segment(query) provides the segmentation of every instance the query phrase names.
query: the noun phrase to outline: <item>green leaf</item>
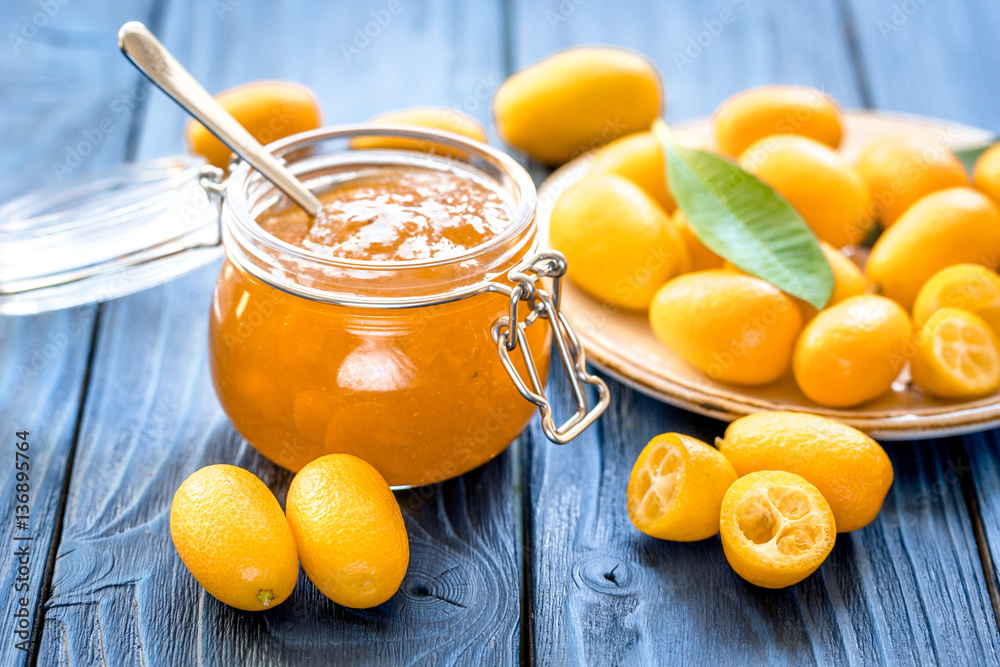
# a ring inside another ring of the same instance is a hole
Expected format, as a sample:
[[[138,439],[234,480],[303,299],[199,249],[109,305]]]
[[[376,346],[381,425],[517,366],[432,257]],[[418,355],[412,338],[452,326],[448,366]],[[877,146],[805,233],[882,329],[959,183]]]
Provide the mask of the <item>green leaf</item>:
[[[815,236],[796,211],[770,187],[734,163],[710,152],[682,146],[675,141],[667,124],[659,119],[652,128],[667,156],[667,176],[671,192],[687,219],[692,230],[704,245],[745,272],[769,282],[788,294],[804,300],[820,310],[828,303],[834,287],[832,271]]]
[[[963,163],[968,171],[971,172],[977,159],[984,152],[993,145],[993,142],[971,146],[955,150],[955,153]]]

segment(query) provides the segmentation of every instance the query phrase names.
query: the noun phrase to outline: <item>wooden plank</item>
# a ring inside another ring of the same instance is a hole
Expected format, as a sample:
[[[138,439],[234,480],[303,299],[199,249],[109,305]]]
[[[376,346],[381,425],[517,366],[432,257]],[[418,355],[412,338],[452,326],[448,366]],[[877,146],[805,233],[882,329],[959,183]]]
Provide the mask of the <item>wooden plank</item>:
[[[7,547],[0,574],[0,584],[8,594],[0,629],[5,640],[0,645],[0,660],[5,664],[24,664],[32,641],[43,588],[46,582],[46,569],[62,499],[92,335],[95,308],[81,308],[43,316],[27,317],[0,317],[0,402],[4,407],[0,420],[0,432],[4,436],[7,462],[0,476],[3,516],[0,526],[0,540]],[[30,509],[26,528],[16,524],[15,517],[25,514],[19,507],[16,462],[15,434],[21,431],[29,431],[27,504]],[[25,546],[30,553],[24,566],[14,554]],[[29,633],[16,635],[15,630]],[[17,538],[30,537],[30,541]]]
[[[50,556],[58,529],[95,324],[96,305],[29,317],[0,317],[0,404],[5,407],[0,422],[9,460],[0,477],[4,521],[0,522],[0,541],[9,549],[0,568],[0,585],[8,593],[0,628],[0,663],[25,664],[40,627],[38,612],[51,575]],[[128,17],[149,16],[149,3],[110,2],[100,20],[71,5],[10,2],[0,8],[4,55],[0,60],[3,103],[0,107],[0,132],[4,149],[0,155],[0,201],[119,161],[126,155],[130,124],[141,101],[138,77],[133,72],[110,70],[108,53],[95,47],[101,21],[118,25]],[[15,522],[19,503],[15,464],[16,431],[29,431],[28,529],[20,529]],[[25,573],[13,552],[22,545],[31,545]],[[26,628],[33,633],[27,640],[14,632]],[[28,535],[30,542],[14,539]]]
[[[987,2],[935,4],[931,3],[904,3],[888,7],[873,6],[869,3],[851,2],[859,50],[865,57],[866,75],[873,83],[873,98],[881,106],[968,123],[1000,134],[1000,121],[995,112],[998,102],[997,84],[1000,67],[1000,53],[995,47],[996,34],[1000,26],[1000,6]],[[991,430],[963,438],[954,444],[945,474],[938,484],[944,489],[963,488],[973,512],[978,515],[982,557],[993,599],[994,615],[1000,612],[1000,594],[997,590],[997,568],[1000,563],[1000,430]]]
[[[970,511],[978,521],[976,537],[980,547],[980,557],[986,574],[994,612],[994,620],[1000,617],[1000,594],[998,590],[1000,559],[1000,510],[997,506],[1000,495],[1000,434],[996,429],[964,437],[954,453],[944,480],[944,486],[963,488]]]
[[[354,663],[457,662],[511,663],[518,652],[518,608],[511,460],[509,454],[452,482],[398,494],[411,540],[411,564],[401,592],[378,609],[349,611],[328,602],[302,574],[295,595],[281,607],[258,615],[232,610],[205,593],[180,563],[168,536],[168,510],[174,490],[189,473],[208,463],[229,462],[250,468],[283,498],[291,476],[263,459],[237,436],[219,408],[209,379],[205,331],[215,268],[210,267],[168,285],[109,304],[97,344],[91,392],[85,411],[39,662],[134,664],[314,664],[334,660]],[[501,58],[496,5],[481,5],[474,13],[458,3],[403,4],[368,46],[348,61],[339,46],[373,20],[373,4],[282,3],[281,13],[262,0],[247,0],[217,14],[218,3],[171,3],[159,34],[164,42],[213,92],[250,79],[274,77],[303,81],[318,91],[329,121],[361,120],[377,112],[417,104],[455,104],[485,119],[486,110],[462,102],[476,95],[479,77],[499,76]],[[182,151],[183,115],[163,98],[152,98],[139,144],[142,157]]]
[[[625,508],[625,487],[635,457],[650,437],[663,431],[685,431],[710,442],[724,432],[724,425],[659,403],[612,381],[612,408],[597,427],[566,447],[552,447],[533,425],[525,443],[527,551],[530,555],[531,645],[534,659],[543,663],[676,663],[694,658],[700,663],[852,663],[986,663],[998,661],[998,639],[962,489],[945,482],[951,461],[948,442],[887,444],[897,477],[878,520],[864,530],[840,536],[832,555],[815,576],[784,591],[767,591],[744,583],[727,565],[717,537],[691,545],[662,542],[643,536],[630,525]],[[515,64],[520,67],[552,50],[577,43],[612,42],[650,54],[666,78],[672,120],[710,113],[725,96],[751,85],[772,82],[804,83],[824,88],[849,107],[864,101],[848,43],[839,29],[843,15],[835,2],[772,5],[718,2],[608,10],[584,3],[565,21],[546,26],[545,17],[560,4],[519,3],[515,10]],[[673,55],[709,28],[727,9],[736,17],[706,43],[698,57],[681,67]],[[569,401],[567,386],[554,374],[552,388]]]

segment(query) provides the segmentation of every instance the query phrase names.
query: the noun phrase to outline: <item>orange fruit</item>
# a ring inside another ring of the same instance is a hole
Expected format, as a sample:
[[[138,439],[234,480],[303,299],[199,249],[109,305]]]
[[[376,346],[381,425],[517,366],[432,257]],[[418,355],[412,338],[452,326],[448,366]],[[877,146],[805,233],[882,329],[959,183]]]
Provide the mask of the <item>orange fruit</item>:
[[[916,353],[911,363],[912,380],[926,392],[935,396],[948,399],[969,399],[992,394],[1000,385],[1000,345],[994,332],[982,318],[972,312],[948,307],[938,310],[931,316],[916,338]]]
[[[672,220],[685,245],[689,261],[689,270],[698,271],[724,267],[724,260],[704,245],[691,228],[684,213],[678,209],[674,214]]]
[[[973,167],[973,182],[975,187],[992,198],[995,203],[1000,204],[1000,143],[993,145],[978,157]]]
[[[737,476],[730,462],[714,448],[704,442],[679,433],[667,433],[655,437],[643,449],[633,466],[627,489],[627,506],[630,519],[640,531],[656,538],[677,541],[693,541],[705,539],[718,533],[720,508],[724,494]]]
[[[336,603],[353,608],[369,608],[385,602],[396,593],[405,575],[409,558],[408,538],[400,509],[389,486],[375,468],[357,457],[347,454],[330,454],[318,458],[307,464],[293,478],[286,501],[288,519],[305,573],[321,592]]]
[[[716,441],[717,448],[731,463],[740,476],[763,470],[781,470],[799,475],[815,486],[827,501],[834,515],[838,532],[847,532],[867,526],[879,513],[894,476],[892,464],[882,447],[864,433],[832,419],[810,414],[791,412],[766,412],[753,414],[735,420],[727,427],[724,438]]]
[[[688,262],[684,245],[677,231],[661,207],[635,183],[615,174],[605,174],[586,177],[562,193],[553,206],[549,226],[549,238],[552,245],[566,256],[568,267],[567,277],[576,285],[597,299],[629,309],[645,309],[656,291],[666,280],[687,268]]]
[[[938,191],[924,197],[906,211],[895,224],[884,232],[872,248],[866,266],[867,277],[877,292],[895,300],[909,311],[912,307],[920,289],[937,271],[958,263],[971,263],[994,267],[1000,262],[1000,210],[991,199],[971,187],[958,187]]]
[[[663,151],[658,141],[651,132],[637,132],[615,140],[595,153],[590,163],[589,174],[603,174],[612,173],[624,177],[638,185],[657,201],[668,215],[676,209],[676,204],[668,188],[666,176],[666,166]]]
[[[798,386],[807,397],[819,404],[831,407],[850,407],[878,397],[887,391],[905,364],[912,334],[912,326],[909,316],[899,305],[887,298],[875,295],[861,295],[853,297],[822,311],[805,326],[794,348],[793,369]]]
[[[909,207],[928,194],[947,188],[968,185],[968,179],[964,166],[951,149],[926,138],[900,133],[891,133],[877,138],[870,142],[859,157],[856,168],[869,187],[872,197],[872,212],[885,228],[892,226]]]
[[[921,329],[936,311],[945,307],[959,308],[979,315],[996,333],[1000,334],[1000,276],[984,266],[973,264],[957,264],[945,268],[935,274],[921,287],[914,304],[913,315],[916,328]]]
[[[777,134],[793,134],[808,137],[833,148],[838,148],[842,135],[842,114],[836,103],[828,96],[813,88],[794,86],[766,86],[741,92],[725,101],[714,114],[713,118],[717,145],[722,152],[733,157],[739,156],[752,144],[765,137]]]
[[[721,510],[721,537],[725,555],[732,568],[745,580],[760,587],[775,589],[796,584],[814,572],[828,556],[836,540],[836,523],[829,505],[817,488],[798,475],[782,471],[759,471],[741,477],[726,491]]]
[[[372,118],[369,122],[375,124],[401,125],[442,130],[450,132],[484,143],[488,143],[487,133],[480,123],[464,112],[454,109],[435,107],[417,107],[386,113]],[[351,140],[351,147],[357,149],[385,148],[422,151],[450,155],[451,151],[445,146],[429,141],[376,137],[359,137]]]
[[[650,306],[649,318],[654,335],[680,357],[715,380],[744,385],[765,384],[778,378],[788,367],[794,341],[801,328],[801,316],[791,299],[771,284],[752,276],[724,269],[716,269],[683,274],[666,283],[656,294]]]
[[[505,142],[544,164],[557,165],[617,138],[635,132],[648,130],[662,110],[662,93],[659,75],[649,60],[635,52],[613,47],[577,47],[558,52],[512,75],[496,91],[493,102],[494,117],[498,133]]]
[[[739,158],[740,165],[766,183],[787,200],[819,238],[836,247],[859,244],[867,237],[872,224],[868,212],[870,201],[869,191],[859,174],[830,147],[809,137],[785,134],[766,137],[748,147]]]
[[[201,468],[183,482],[174,495],[170,512],[170,534],[181,560],[199,583],[212,595],[224,603],[241,610],[258,611],[275,607],[288,599],[296,584],[299,565],[295,541],[287,521],[275,497],[263,482],[247,470],[230,465],[218,464]]]
[[[294,83],[279,81],[262,81],[247,84],[222,92],[214,98],[261,143],[266,144],[294,134],[319,128],[322,124],[320,107],[314,95],[308,88]],[[202,155],[211,165],[227,170],[232,152],[197,120],[190,120],[187,125],[186,136],[189,149],[196,154]]]

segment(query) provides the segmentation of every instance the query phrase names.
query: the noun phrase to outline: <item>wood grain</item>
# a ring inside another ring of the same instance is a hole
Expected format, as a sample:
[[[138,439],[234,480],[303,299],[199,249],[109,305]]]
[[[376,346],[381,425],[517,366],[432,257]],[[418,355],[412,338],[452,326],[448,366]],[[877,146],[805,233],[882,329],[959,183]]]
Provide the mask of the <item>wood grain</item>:
[[[724,424],[671,408],[612,382],[612,410],[578,441],[562,448],[551,447],[533,426],[525,444],[527,550],[530,555],[531,639],[534,660],[546,664],[672,664],[693,659],[700,663],[960,664],[996,662],[1000,643],[977,553],[974,532],[960,485],[944,482],[954,461],[947,442],[899,443],[887,446],[897,477],[877,522],[862,530],[840,536],[831,556],[814,577],[783,591],[766,591],[743,582],[727,565],[718,537],[692,544],[667,543],[643,536],[630,525],[625,509],[625,487],[635,456],[652,435],[667,431],[687,432],[710,442],[724,432]],[[762,4],[714,2],[610,13],[597,5],[586,5],[552,29],[537,20],[559,5],[528,3],[517,5],[515,63],[518,67],[558,47],[594,41],[618,43],[649,54],[666,78],[671,119],[708,114],[728,95],[754,84],[788,82],[819,86],[850,107],[865,101],[843,24],[843,8],[834,2],[810,3],[809,12],[789,3]],[[735,19],[709,40],[692,62],[679,65],[673,56],[736,6]],[[553,386],[569,401],[567,388],[554,372]]]
[[[509,454],[455,481],[399,494],[411,542],[411,563],[401,591],[386,604],[368,611],[347,610],[327,601],[302,574],[294,597],[276,610],[255,614],[236,611],[208,596],[180,563],[168,536],[168,511],[173,492],[188,474],[209,463],[230,462],[253,470],[283,499],[291,476],[263,459],[237,436],[217,403],[208,374],[206,335],[209,301],[217,267],[209,267],[172,283],[108,304],[100,331],[49,604],[39,662],[170,665],[209,664],[423,663],[474,662],[501,664],[516,661],[519,636],[511,460]],[[339,47],[382,8],[364,3],[282,3],[280,13],[268,2],[247,0],[219,13],[217,3],[171,3],[158,33],[164,43],[212,92],[249,80],[272,77],[303,81],[318,92],[329,122],[356,121],[383,110],[419,104],[454,105],[485,119],[486,107],[472,108],[480,77],[499,78],[501,55],[495,5],[483,5],[475,15],[456,3],[404,4],[365,49],[346,60]],[[183,151],[184,115],[162,96],[152,98],[138,138],[139,158]]]
[[[50,576],[49,559],[62,508],[98,307],[89,306],[32,317],[0,317],[0,429],[9,457],[0,474],[3,514],[0,524],[0,542],[7,545],[0,569],[0,584],[7,600],[0,623],[0,664],[26,664],[30,654],[18,647],[32,644],[15,635],[15,611],[24,605],[32,632],[40,630],[39,606]],[[0,174],[0,202],[26,191],[121,161],[127,154],[130,122],[141,102],[139,77],[130,71],[110,72],[110,62],[119,56],[95,44],[96,21],[78,6],[60,4],[40,28],[39,5],[33,2],[10,2],[3,5],[0,33],[5,36],[0,64]],[[30,430],[29,530],[15,530],[16,493],[14,432]],[[117,22],[150,15],[149,3],[107,2],[104,21]],[[15,536],[31,536],[29,573],[24,581],[14,558]]]

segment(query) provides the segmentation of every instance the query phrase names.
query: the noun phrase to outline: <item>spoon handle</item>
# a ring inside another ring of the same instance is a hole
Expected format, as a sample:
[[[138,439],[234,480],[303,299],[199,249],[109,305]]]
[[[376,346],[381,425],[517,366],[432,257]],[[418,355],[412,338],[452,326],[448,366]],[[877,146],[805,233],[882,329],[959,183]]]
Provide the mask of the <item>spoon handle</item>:
[[[320,201],[215,100],[170,53],[141,22],[127,22],[119,31],[119,47],[138,69],[232,150],[257,170],[314,218],[321,209]]]

